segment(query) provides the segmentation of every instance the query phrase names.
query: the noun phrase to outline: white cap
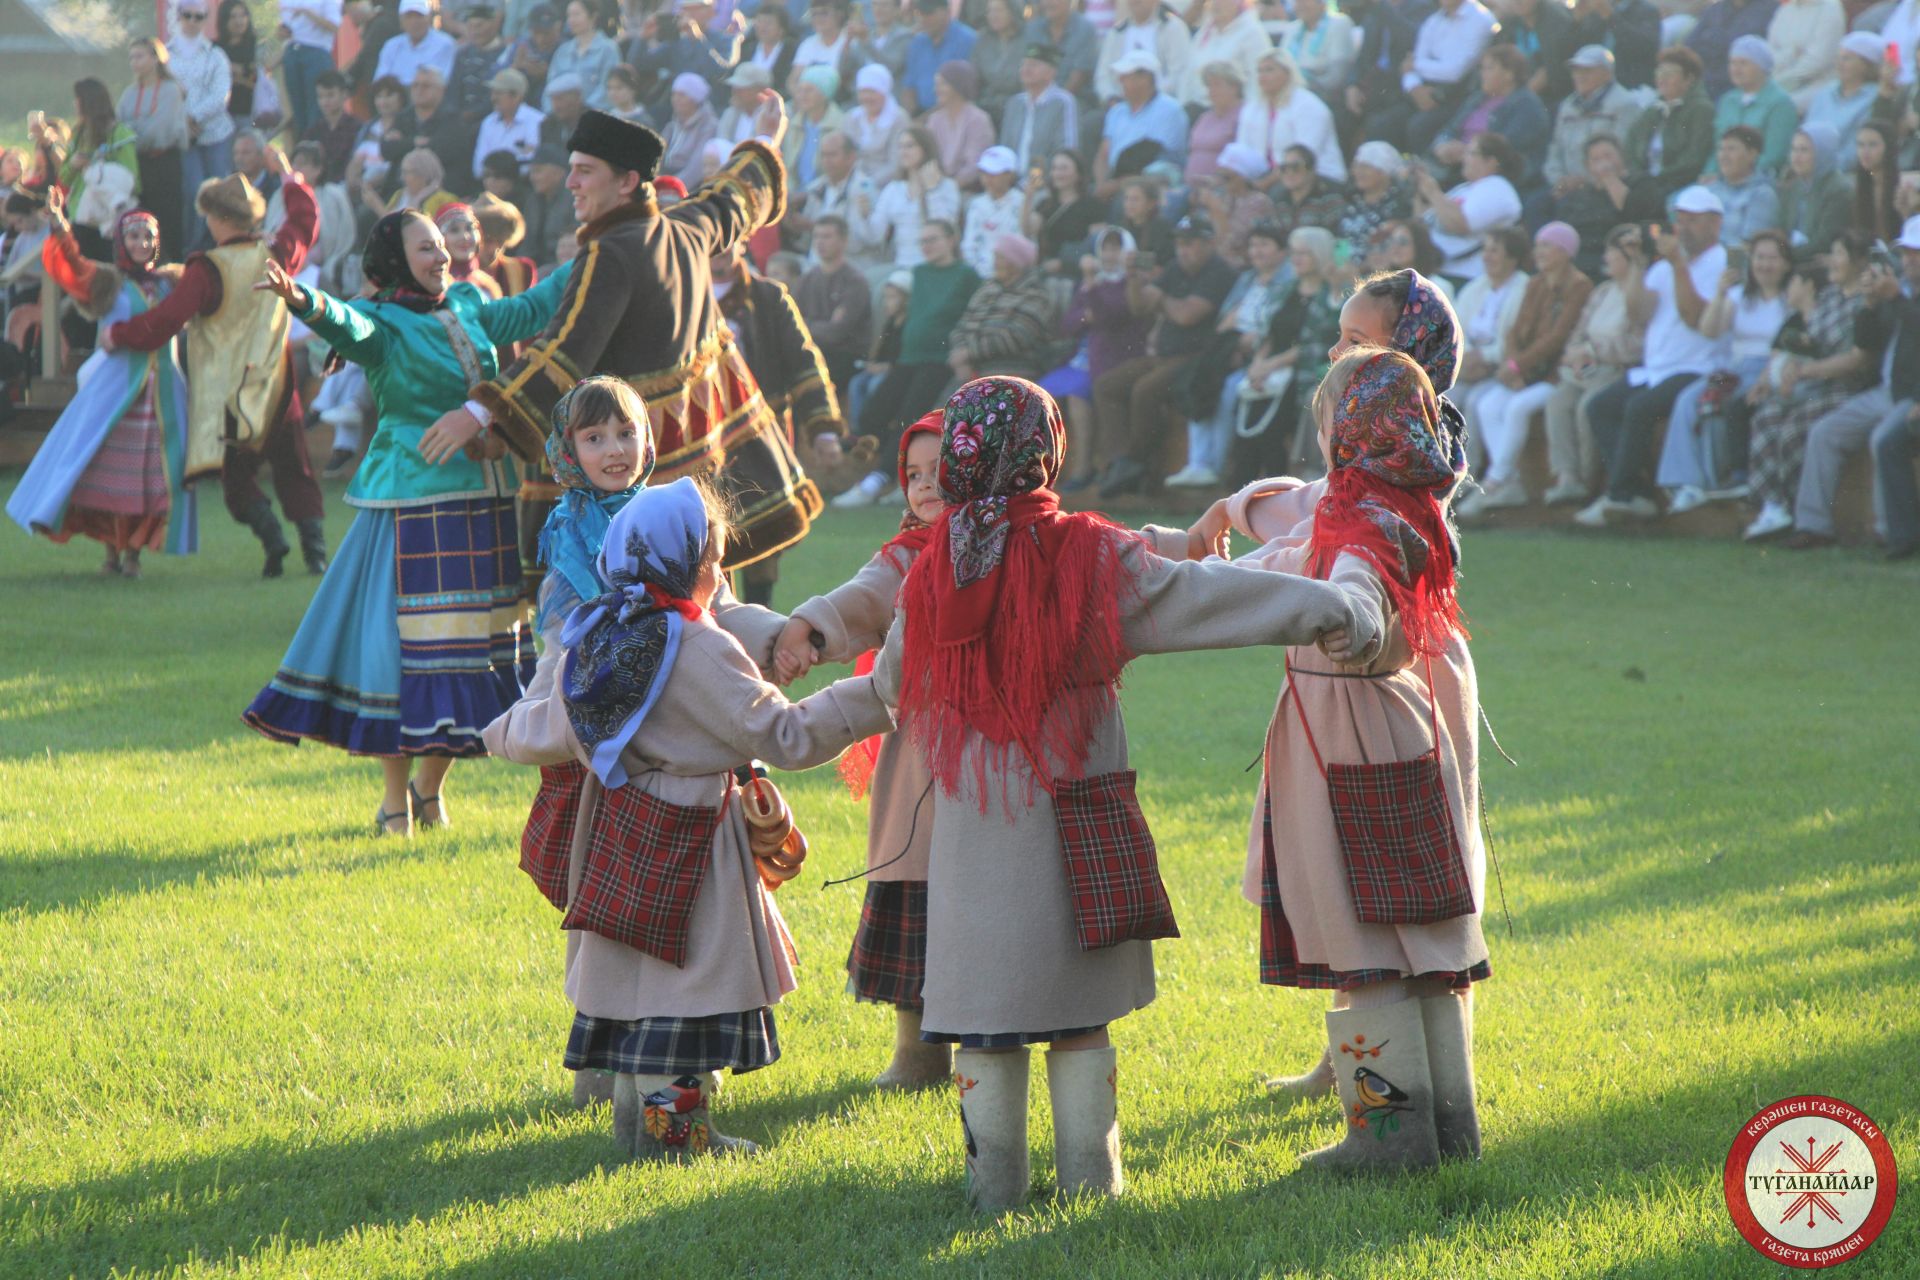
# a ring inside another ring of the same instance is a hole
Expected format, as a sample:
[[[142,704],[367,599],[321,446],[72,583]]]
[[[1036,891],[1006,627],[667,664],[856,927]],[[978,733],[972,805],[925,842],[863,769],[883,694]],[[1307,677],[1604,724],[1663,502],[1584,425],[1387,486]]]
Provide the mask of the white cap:
[[[1718,196],[1704,186],[1694,185],[1681,190],[1675,200],[1674,211],[1694,214],[1707,214],[1724,215],[1724,205]]]
[[[417,14],[430,16],[431,12],[429,0],[400,0],[397,11],[401,14]]]
[[[1139,49],[1133,49],[1120,56],[1112,65],[1112,72],[1116,76],[1132,73],[1145,72],[1153,75],[1157,84],[1161,75],[1161,66],[1158,60],[1152,53]]]
[[[761,89],[771,87],[772,79],[770,69],[755,63],[742,62],[736,68],[728,80],[729,85],[736,88],[750,88]]]
[[[1251,146],[1237,142],[1227,144],[1218,155],[1218,163],[1221,168],[1229,170],[1251,182],[1265,175],[1270,169],[1265,157]]]
[[[1900,249],[1920,250],[1920,215],[1916,215],[1905,222],[1896,244]]]
[[[1017,154],[1006,146],[996,145],[987,148],[980,156],[975,167],[983,174],[1002,174],[1015,172],[1018,164]]]
[[[1846,34],[1840,43],[1841,50],[1855,55],[1876,66],[1884,61],[1884,46],[1879,36],[1872,32],[1864,31],[1856,31]]]
[[[545,87],[548,96],[571,92],[585,95],[585,79],[578,73],[566,72],[552,78]]]
[[[1585,68],[1613,68],[1615,61],[1613,53],[1603,45],[1591,44],[1580,47],[1568,60],[1567,66]]]

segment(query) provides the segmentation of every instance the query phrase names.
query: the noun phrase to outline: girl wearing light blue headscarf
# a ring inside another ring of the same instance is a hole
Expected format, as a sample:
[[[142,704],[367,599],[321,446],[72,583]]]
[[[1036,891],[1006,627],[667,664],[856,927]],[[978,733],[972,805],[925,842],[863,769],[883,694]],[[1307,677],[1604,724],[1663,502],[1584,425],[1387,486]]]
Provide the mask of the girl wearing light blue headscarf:
[[[1791,240],[1796,258],[1828,253],[1834,240],[1848,228],[1853,186],[1838,170],[1840,143],[1838,132],[1829,124],[1808,122],[1794,136],[1786,166],[1777,185],[1781,224]]]

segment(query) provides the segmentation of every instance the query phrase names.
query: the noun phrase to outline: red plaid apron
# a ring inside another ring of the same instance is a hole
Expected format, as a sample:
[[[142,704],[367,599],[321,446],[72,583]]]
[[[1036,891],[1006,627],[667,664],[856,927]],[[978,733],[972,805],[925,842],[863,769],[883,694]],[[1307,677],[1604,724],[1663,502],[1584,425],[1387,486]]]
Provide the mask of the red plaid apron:
[[[1096,950],[1126,941],[1180,936],[1174,915],[1158,870],[1156,846],[1136,797],[1136,774],[1131,770],[1056,782],[1054,801],[1080,948]]]
[[[541,768],[541,782],[522,835],[520,869],[531,877],[541,893],[556,907],[564,911],[568,904],[568,873],[571,847],[587,770],[576,761],[560,765]]]
[[[582,882],[561,927],[593,932],[681,968],[685,964],[691,913],[710,863],[713,837],[731,787],[719,806],[682,806],[661,800],[629,784],[603,793],[589,841]]]
[[[1366,924],[1429,924],[1472,913],[1474,906],[1462,848],[1455,828],[1440,768],[1438,719],[1429,659],[1426,681],[1433,718],[1433,748],[1415,760],[1365,764],[1328,764],[1321,758],[1288,667],[1288,687],[1310,749],[1326,783],[1357,919]]]

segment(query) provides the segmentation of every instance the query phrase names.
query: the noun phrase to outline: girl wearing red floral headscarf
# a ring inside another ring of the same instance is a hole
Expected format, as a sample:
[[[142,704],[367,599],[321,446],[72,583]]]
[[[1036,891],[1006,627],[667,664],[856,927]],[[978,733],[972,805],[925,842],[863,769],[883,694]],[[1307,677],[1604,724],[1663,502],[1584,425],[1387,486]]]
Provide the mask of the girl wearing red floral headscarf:
[[[988,377],[964,385],[946,405],[939,474],[948,509],[935,522],[901,592],[901,613],[875,671],[876,686],[897,698],[899,728],[932,769],[927,948],[922,1039],[959,1046],[955,1058],[971,1202],[984,1210],[1023,1203],[1030,1183],[1026,1125],[1030,1044],[1046,1041],[1059,1190],[1115,1195],[1122,1187],[1116,1116],[1117,1062],[1107,1026],[1155,996],[1151,939],[1178,934],[1134,787],[1118,700],[1120,672],[1139,653],[1304,642],[1337,630],[1368,644],[1368,623],[1332,585],[1215,561],[1170,561],[1154,553],[1163,531],[1145,537],[1092,515],[1063,513],[1053,487],[1063,462],[1065,434],[1058,406],[1039,386],[1013,377]]]
[[[1260,560],[1269,569],[1327,579],[1378,622],[1376,644],[1295,648],[1287,656],[1288,677],[1267,737],[1263,790],[1242,890],[1260,907],[1262,982],[1338,992],[1345,997],[1327,1017],[1329,1056],[1349,1128],[1345,1140],[1305,1158],[1327,1167],[1418,1167],[1480,1151],[1464,992],[1490,973],[1480,919],[1481,889],[1466,850],[1472,799],[1460,749],[1435,671],[1466,649],[1455,590],[1456,552],[1444,507],[1457,475],[1432,384],[1415,361],[1397,351],[1359,347],[1339,357],[1314,399],[1329,474],[1306,539],[1277,539]]]

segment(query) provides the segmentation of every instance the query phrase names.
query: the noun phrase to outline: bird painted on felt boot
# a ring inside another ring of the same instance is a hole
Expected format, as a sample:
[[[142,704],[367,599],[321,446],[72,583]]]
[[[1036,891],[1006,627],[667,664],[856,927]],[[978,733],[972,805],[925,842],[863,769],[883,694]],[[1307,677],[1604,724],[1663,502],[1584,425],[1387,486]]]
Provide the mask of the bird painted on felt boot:
[[[650,1135],[668,1147],[689,1146],[696,1150],[703,1149],[708,1143],[708,1127],[690,1116],[705,1106],[706,1100],[698,1076],[687,1075],[678,1078],[668,1087],[646,1094],[643,1100],[645,1128]]]
[[[1410,1096],[1382,1076],[1366,1067],[1360,1066],[1355,1068],[1356,1095],[1365,1107],[1370,1108],[1394,1106],[1408,1101]]]

